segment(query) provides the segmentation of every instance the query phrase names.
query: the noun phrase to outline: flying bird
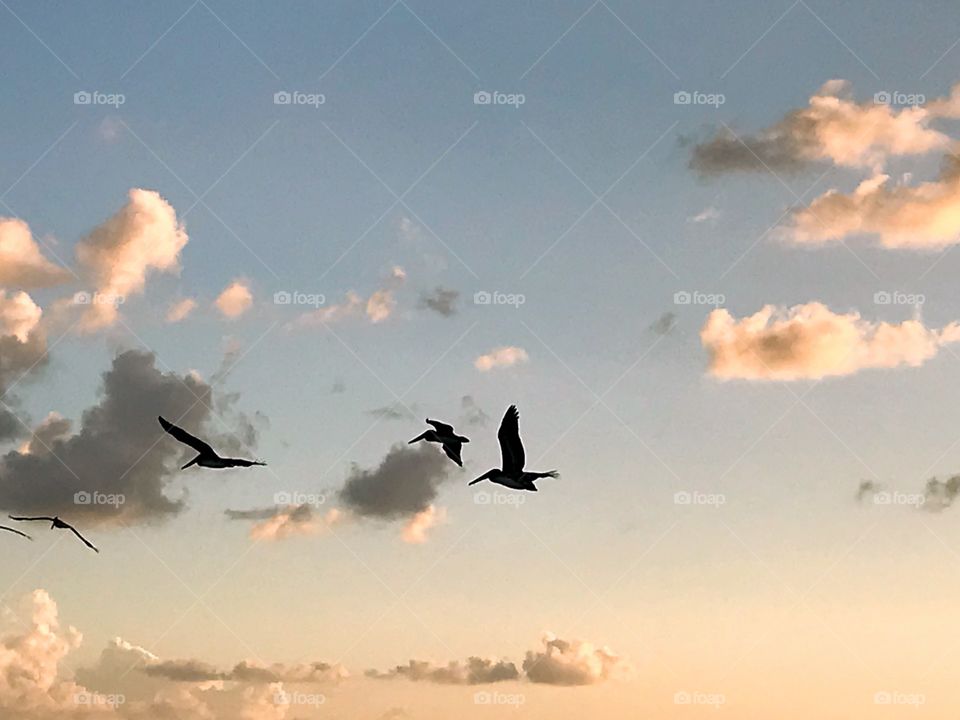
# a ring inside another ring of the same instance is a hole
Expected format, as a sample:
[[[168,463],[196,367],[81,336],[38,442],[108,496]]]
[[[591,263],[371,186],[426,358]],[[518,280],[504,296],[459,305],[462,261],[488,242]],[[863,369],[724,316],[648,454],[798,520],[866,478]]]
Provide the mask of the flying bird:
[[[0,525],[0,530],[7,531],[21,536],[29,540],[32,540],[32,537],[22,532],[12,528],[5,526]]]
[[[180,469],[183,470],[195,464],[204,467],[218,469],[237,467],[266,466],[264,462],[222,457],[217,454],[210,445],[159,416],[158,420],[164,431],[180,442],[187,445],[197,451],[198,455]]]
[[[462,468],[461,452],[462,444],[470,442],[468,438],[456,434],[451,425],[427,418],[426,423],[432,425],[434,429],[426,431],[407,443],[412,444],[423,440],[441,444],[446,455]]]
[[[534,481],[543,477],[559,478],[557,471],[540,472],[524,471],[525,455],[518,428],[519,413],[515,405],[511,405],[507,410],[502,420],[498,433],[502,459],[501,468],[491,470],[469,483],[471,485],[486,480],[517,490],[537,491]]]
[[[52,517],[46,516],[23,517],[8,515],[9,518],[16,521],[46,521],[51,522],[51,529],[65,529],[69,530],[74,534],[88,547],[99,554],[99,550],[71,525],[62,520],[57,516]]]

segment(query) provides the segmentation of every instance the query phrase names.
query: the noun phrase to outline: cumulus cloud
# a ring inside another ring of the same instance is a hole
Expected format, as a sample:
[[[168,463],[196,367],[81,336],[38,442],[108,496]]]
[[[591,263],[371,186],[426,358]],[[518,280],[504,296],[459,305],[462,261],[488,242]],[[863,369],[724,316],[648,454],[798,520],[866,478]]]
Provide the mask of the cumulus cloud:
[[[0,289],[0,335],[10,335],[14,337],[21,343],[26,343],[31,333],[39,324],[42,314],[41,308],[35,304],[31,297],[25,292],[18,292],[8,295],[6,291]]]
[[[185,229],[177,219],[174,209],[156,191],[133,189],[129,191],[128,202],[118,212],[79,241],[76,248],[76,254],[81,274],[95,289],[95,296],[103,300],[85,305],[80,327],[85,330],[94,330],[114,324],[118,316],[118,302],[143,291],[148,275],[152,272],[179,272],[179,256],[188,239]]]
[[[439,666],[427,661],[411,660],[405,665],[401,665],[384,672],[370,670],[365,674],[371,678],[383,680],[396,679],[405,679],[416,682],[428,682],[451,685],[466,685],[487,684],[520,679],[520,674],[515,664],[504,660],[482,658],[473,656],[463,662],[451,661],[447,665]]]
[[[787,309],[768,305],[753,315],[737,320],[727,309],[717,309],[711,312],[700,334],[702,344],[710,353],[709,373],[719,379],[780,380],[817,379],[829,376],[850,375],[867,368],[891,368],[904,365],[916,367],[935,356],[943,345],[960,340],[960,324],[952,323],[941,329],[927,329],[920,320],[908,320],[897,324],[863,320],[858,313],[836,314],[820,302],[812,302]]]
[[[342,302],[325,306],[301,315],[288,325],[288,328],[301,327],[309,327],[332,323],[350,318],[364,316],[373,324],[381,323],[392,315],[397,305],[395,292],[406,281],[406,272],[402,267],[394,266],[379,288],[366,299],[352,290],[347,292]]]
[[[401,533],[402,540],[409,544],[422,544],[427,541],[429,531],[446,520],[446,508],[437,508],[433,505],[429,505],[426,509],[415,514],[404,527]]]
[[[950,141],[946,135],[929,127],[930,120],[938,114],[922,107],[906,107],[899,110],[889,104],[870,101],[858,103],[850,97],[849,84],[841,80],[831,80],[812,96],[807,107],[791,111],[775,125],[758,133],[738,137],[726,129],[706,142],[695,145],[690,163],[692,168],[704,174],[757,170],[792,171],[818,161],[827,161],[846,167],[877,167],[889,157],[922,154],[946,148]]]
[[[45,368],[49,361],[46,338],[40,323],[41,311],[26,294],[22,292],[7,296],[4,291],[0,291],[0,397],[5,405],[0,408],[0,442],[15,439],[29,432],[26,419],[14,414],[13,410],[19,403],[12,389],[24,381],[36,376]]]
[[[48,454],[53,444],[58,440],[64,439],[70,434],[72,427],[72,422],[55,412],[51,412],[33,431],[30,439],[20,450],[21,454],[42,455]]]
[[[207,663],[194,659],[146,662],[140,668],[147,676],[160,677],[174,682],[201,683],[217,680],[241,682],[252,684],[272,684],[280,682],[310,684],[321,684],[336,683],[350,675],[342,665],[322,662],[288,665],[280,663],[265,665],[249,660],[239,662],[230,670],[222,671]]]
[[[227,286],[216,299],[215,306],[228,319],[237,319],[247,312],[253,304],[253,295],[246,281],[237,279]]]
[[[438,286],[431,292],[422,294],[420,300],[420,308],[431,310],[445,317],[449,317],[457,313],[456,304],[460,295],[459,291]]]
[[[36,288],[49,287],[69,281],[71,277],[70,273],[44,257],[33,237],[29,227],[24,221],[12,218],[0,218],[0,286],[8,286],[31,289]]]
[[[166,315],[166,321],[171,324],[180,322],[184,320],[193,312],[197,305],[196,299],[186,298],[176,302],[170,306]]]
[[[523,670],[530,681],[536,683],[568,686],[596,684],[629,672],[629,667],[623,659],[606,647],[597,647],[590,643],[575,640],[567,641],[548,634],[543,639],[544,649],[537,651],[528,651],[523,662]]]
[[[342,520],[342,513],[335,507],[322,514],[314,505],[305,503],[298,505],[282,505],[243,511],[233,510],[226,510],[225,515],[232,520],[246,520],[255,521],[250,532],[250,537],[255,540],[279,540],[297,536],[304,536],[320,534]]]
[[[509,367],[519,363],[524,363],[528,361],[528,354],[524,349],[513,346],[505,346],[496,348],[487,353],[476,358],[474,362],[475,367],[482,372],[485,372],[496,368]]]
[[[67,437],[60,433],[49,444],[50,453],[10,451],[0,459],[0,508],[21,513],[66,514],[87,524],[121,521],[126,523],[158,521],[176,514],[185,507],[185,498],[171,498],[166,492],[168,484],[175,475],[170,468],[184,451],[180,445],[165,438],[156,421],[156,415],[163,415],[194,431],[200,431],[217,401],[211,387],[193,373],[182,376],[157,370],[153,354],[132,350],[118,354],[108,371],[104,373],[100,401],[83,412],[78,432]],[[118,504],[75,504],[74,495],[82,491],[122,496],[125,502]]]

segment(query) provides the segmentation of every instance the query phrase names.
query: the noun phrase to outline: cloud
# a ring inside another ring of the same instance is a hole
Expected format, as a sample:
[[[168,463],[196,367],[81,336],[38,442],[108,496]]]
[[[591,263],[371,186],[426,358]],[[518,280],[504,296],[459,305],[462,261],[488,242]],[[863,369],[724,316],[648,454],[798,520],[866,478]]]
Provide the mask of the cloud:
[[[950,508],[960,493],[960,475],[955,475],[944,481],[940,481],[932,477],[925,486],[923,508],[929,511],[936,512]]]
[[[332,323],[363,315],[373,324],[381,323],[392,315],[396,307],[395,291],[406,281],[406,273],[402,267],[395,266],[381,283],[381,287],[370,295],[366,300],[354,291],[348,291],[341,303],[325,306],[302,314],[286,327],[288,328],[301,327],[310,327]]]
[[[873,498],[878,492],[882,491],[882,485],[873,480],[864,480],[859,484],[855,499],[860,502],[867,498]]]
[[[427,510],[436,498],[440,485],[447,479],[451,464],[443,454],[424,444],[417,446],[395,445],[390,449],[377,468],[369,470],[354,466],[338,495],[346,508],[360,517],[388,521],[413,519],[417,514]]]
[[[406,420],[404,421],[414,420],[416,417],[413,411],[416,407],[416,403],[412,408],[402,403],[398,402],[393,404],[377,408],[367,411],[367,414],[388,420]]]
[[[42,254],[26,222],[12,218],[0,218],[0,286],[9,286],[28,289],[48,287],[68,282],[72,277],[68,271],[46,259]]]
[[[132,350],[117,355],[108,371],[104,373],[100,401],[84,411],[79,429],[74,435],[56,437],[50,445],[50,453],[35,454],[12,451],[0,458],[0,505],[3,509],[22,513],[63,514],[89,525],[122,521],[126,523],[159,521],[178,513],[185,507],[185,498],[172,498],[165,493],[170,480],[175,477],[170,465],[184,453],[181,445],[164,436],[156,421],[156,415],[163,415],[194,431],[200,430],[211,415],[211,409],[217,401],[211,388],[193,373],[182,376],[157,370],[153,354]],[[120,504],[75,504],[75,494],[82,491],[124,497]]]
[[[676,314],[672,312],[666,312],[650,325],[649,328],[653,333],[659,336],[665,336],[670,334],[676,326]]]
[[[687,218],[688,223],[700,224],[706,222],[711,222],[716,220],[721,216],[721,212],[714,206],[709,206],[697,214],[696,214]]]
[[[0,289],[0,335],[10,335],[14,337],[21,343],[27,343],[31,333],[39,324],[42,314],[41,308],[35,304],[30,296],[25,292],[12,293],[8,296],[5,290]]]
[[[407,278],[404,269],[398,266],[393,268],[383,287],[372,294],[367,302],[366,313],[369,320],[373,323],[379,323],[390,317],[395,309],[396,303],[394,292]]]
[[[308,684],[326,684],[335,683],[349,676],[348,671],[338,663],[315,662],[307,664],[286,665],[281,663],[266,665],[247,660],[238,663],[229,671],[221,671],[208,663],[194,659],[147,662],[142,665],[141,670],[148,676],[164,678],[173,682],[200,683],[218,680],[259,684],[272,684],[280,682]]]
[[[0,290],[0,396],[5,404],[0,409],[0,442],[18,438],[28,433],[28,422],[14,414],[13,410],[18,404],[18,399],[12,391],[18,385],[38,375],[45,368],[49,361],[46,338],[40,321],[41,311],[25,293],[18,293],[8,297],[4,291]]]
[[[342,394],[346,392],[346,387],[345,382],[341,379],[335,379],[331,387],[330,392],[332,394]]]
[[[193,312],[197,305],[196,300],[189,298],[185,298],[171,305],[166,315],[166,322],[171,323],[178,323],[184,320]]]
[[[405,665],[400,665],[385,672],[370,670],[366,673],[367,677],[381,680],[406,679],[415,682],[427,682],[450,685],[475,685],[517,680],[521,677],[515,663],[502,660],[482,658],[473,656],[463,662],[453,661],[444,666],[435,665],[429,661],[411,660]]]
[[[62,440],[69,436],[72,428],[72,422],[55,412],[51,412],[39,426],[35,428],[30,439],[20,451],[21,453],[41,456],[49,453],[52,445],[58,440]]]
[[[824,377],[850,375],[867,368],[917,367],[937,354],[942,345],[960,340],[960,325],[953,323],[939,330],[926,328],[920,320],[909,320],[898,324],[864,321],[858,313],[836,314],[821,303],[813,302],[787,309],[768,305],[753,315],[737,320],[725,308],[711,311],[700,333],[702,344],[710,353],[709,373],[721,379],[776,380],[818,379]]]
[[[466,395],[461,398],[461,408],[463,412],[461,416],[461,421],[464,425],[479,427],[485,427],[489,422],[490,418],[476,403],[473,397],[469,395]]]
[[[492,369],[504,367],[509,367],[519,363],[524,363],[528,361],[528,354],[524,349],[512,346],[505,346],[496,348],[487,353],[476,358],[474,362],[475,367],[483,373]]]
[[[76,248],[77,261],[82,275],[96,290],[95,297],[102,300],[85,306],[80,328],[89,331],[112,325],[118,317],[118,305],[133,295],[142,293],[148,276],[152,271],[165,272],[179,272],[179,254],[188,241],[186,230],[177,219],[174,209],[155,190],[131,189],[127,203],[119,211],[80,240]]]
[[[245,280],[236,279],[224,290],[215,301],[215,305],[224,316],[229,319],[237,319],[248,311],[253,303],[253,295]]]
[[[523,669],[528,679],[533,683],[569,686],[596,684],[629,672],[629,667],[625,661],[606,647],[597,647],[589,643],[576,640],[567,641],[548,634],[543,639],[544,649],[539,651],[528,651],[523,662]]]
[[[415,514],[404,527],[401,533],[402,540],[409,544],[422,544],[427,541],[429,531],[446,520],[446,508],[437,508],[431,504],[425,509]]]
[[[826,161],[845,167],[877,167],[889,157],[922,154],[946,148],[950,141],[946,135],[927,126],[935,114],[922,107],[908,107],[898,110],[889,104],[870,101],[859,104],[849,96],[849,83],[841,80],[830,80],[812,97],[807,107],[791,111],[775,125],[758,133],[737,137],[727,128],[706,142],[694,146],[690,166],[703,174],[716,174],[734,171],[795,171],[815,162]]]
[[[789,223],[779,231],[782,235],[793,242],[812,245],[841,240],[851,236],[866,235],[877,237],[881,245],[887,248],[933,250],[957,243],[960,238],[960,159],[950,154],[937,180],[912,186],[890,185],[888,175],[878,174],[864,181],[849,195],[831,190],[813,200],[809,206],[793,211]]]
[[[334,507],[321,515],[316,507],[310,504],[305,503],[298,505],[284,505],[243,511],[226,510],[225,515],[232,520],[251,520],[258,521],[251,527],[250,537],[255,540],[279,540],[297,536],[304,536],[320,534],[342,520],[342,513]]]
[[[431,293],[422,293],[420,300],[420,307],[431,310],[445,317],[453,316],[457,311],[456,304],[460,294],[458,291],[437,286]]]

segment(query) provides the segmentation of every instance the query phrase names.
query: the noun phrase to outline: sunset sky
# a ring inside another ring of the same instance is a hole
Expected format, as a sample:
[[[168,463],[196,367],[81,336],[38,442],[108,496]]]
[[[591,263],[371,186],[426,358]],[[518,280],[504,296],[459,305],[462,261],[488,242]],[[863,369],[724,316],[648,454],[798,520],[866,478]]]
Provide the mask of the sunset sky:
[[[47,523],[0,522],[33,535],[33,541],[0,531],[0,717],[15,720],[430,720],[495,718],[957,718],[960,651],[960,506],[960,252],[960,7],[948,2],[715,2],[348,0],[58,3],[0,0],[0,512],[61,516],[99,547],[99,555]],[[561,472],[530,494],[469,482],[501,462],[496,430],[508,405],[517,404],[529,469]],[[158,414],[203,437],[225,454],[269,463],[245,470],[178,469],[194,456],[159,428]],[[450,422],[469,439],[460,470],[433,444],[408,445],[428,416]]]

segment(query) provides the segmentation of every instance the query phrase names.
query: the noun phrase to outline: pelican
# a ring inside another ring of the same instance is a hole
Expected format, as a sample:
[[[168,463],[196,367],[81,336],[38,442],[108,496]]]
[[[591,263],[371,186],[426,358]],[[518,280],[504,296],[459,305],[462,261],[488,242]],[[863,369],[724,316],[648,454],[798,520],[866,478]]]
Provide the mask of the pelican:
[[[46,516],[41,516],[23,517],[8,515],[9,518],[16,521],[46,521],[51,522],[51,529],[66,529],[72,532],[88,547],[99,554],[99,550],[76,530],[73,526],[63,521],[57,516],[52,517]]]
[[[10,532],[23,537],[29,540],[32,540],[32,537],[22,532],[12,528],[5,526],[0,525],[0,530]]]
[[[534,481],[546,477],[555,478],[559,476],[557,471],[539,472],[524,471],[525,455],[518,427],[519,414],[515,405],[511,405],[507,410],[502,420],[498,433],[498,438],[501,449],[502,461],[502,468],[490,470],[468,484],[473,485],[484,480],[488,480],[512,489],[520,490],[537,491]]]
[[[456,434],[452,426],[438,421],[427,418],[426,423],[432,425],[434,429],[426,431],[407,443],[412,444],[422,440],[441,444],[446,455],[459,466],[463,466],[460,454],[462,445],[469,442],[468,438]]]
[[[265,466],[264,462],[230,458],[224,458],[218,455],[210,445],[171,423],[161,416],[157,419],[164,430],[178,441],[191,447],[199,453],[195,458],[181,468],[182,470],[196,464],[202,467],[220,469],[238,467]]]

